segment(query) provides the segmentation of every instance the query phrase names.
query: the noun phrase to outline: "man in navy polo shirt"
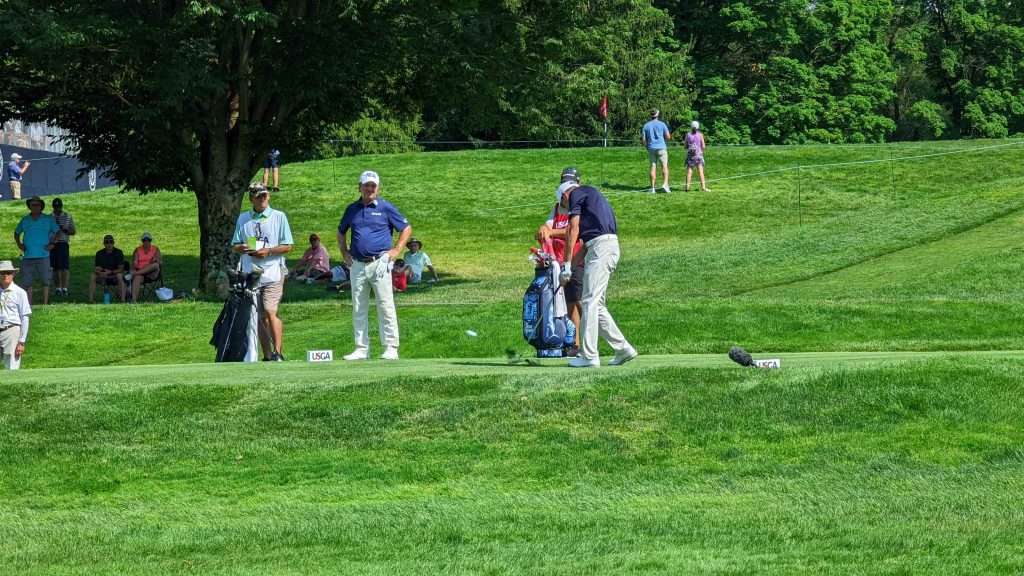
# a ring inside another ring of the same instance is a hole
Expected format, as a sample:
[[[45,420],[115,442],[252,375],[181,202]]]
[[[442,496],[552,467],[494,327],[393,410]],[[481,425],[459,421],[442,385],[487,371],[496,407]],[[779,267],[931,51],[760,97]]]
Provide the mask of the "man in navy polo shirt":
[[[594,187],[581,185],[575,181],[568,181],[560,185],[557,190],[562,205],[568,208],[570,217],[566,246],[574,246],[578,238],[582,241],[586,249],[584,264],[582,296],[580,300],[581,312],[581,344],[578,356],[569,362],[570,367],[600,367],[598,344],[599,335],[607,341],[615,353],[609,365],[621,365],[635,358],[639,353],[626,341],[606,307],[606,295],[609,279],[616,267],[620,256],[615,215],[606,198]],[[571,279],[571,250],[565,250],[560,278],[563,285]]]
[[[368,315],[369,307],[369,291],[373,290],[376,301],[380,338],[384,351],[380,358],[387,360],[398,360],[399,328],[393,297],[390,263],[398,258],[402,246],[405,246],[412,234],[412,229],[407,220],[394,205],[380,198],[380,178],[376,172],[364,171],[359,178],[360,199],[347,206],[339,224],[337,237],[343,261],[349,266],[353,309],[353,326],[355,350],[343,358],[348,361],[368,359],[369,355]],[[398,243],[392,244],[393,233],[396,229],[399,233]],[[351,241],[346,243],[346,235],[351,229]]]

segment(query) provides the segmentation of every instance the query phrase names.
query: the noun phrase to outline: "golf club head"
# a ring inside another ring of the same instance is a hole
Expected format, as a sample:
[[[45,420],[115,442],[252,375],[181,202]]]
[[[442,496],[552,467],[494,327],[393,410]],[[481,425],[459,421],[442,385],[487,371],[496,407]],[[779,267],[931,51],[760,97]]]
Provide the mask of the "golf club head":
[[[752,356],[742,348],[738,346],[733,346],[728,353],[729,358],[733,361],[742,366],[749,367],[755,366]]]

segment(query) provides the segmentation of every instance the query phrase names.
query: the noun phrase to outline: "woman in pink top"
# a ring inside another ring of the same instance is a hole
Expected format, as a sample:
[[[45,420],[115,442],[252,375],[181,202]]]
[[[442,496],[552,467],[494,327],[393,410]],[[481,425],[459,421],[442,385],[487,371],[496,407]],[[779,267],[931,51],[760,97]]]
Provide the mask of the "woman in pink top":
[[[134,250],[132,260],[130,278],[132,285],[132,301],[137,302],[140,289],[144,282],[153,282],[159,279],[161,271],[162,259],[159,248],[152,244],[152,235],[148,232],[144,232],[141,238],[142,244]]]
[[[314,233],[309,236],[310,248],[306,250],[298,263],[291,269],[290,273],[296,275],[296,280],[301,281],[306,280],[310,282],[321,280],[329,280],[331,276],[328,251],[321,243],[318,234]]]
[[[685,191],[689,192],[692,180],[693,170],[695,166],[698,170],[702,191],[706,192],[710,192],[706,185],[704,169],[704,153],[706,145],[703,135],[699,129],[700,126],[698,121],[693,121],[691,125],[691,130],[685,137],[687,175]]]

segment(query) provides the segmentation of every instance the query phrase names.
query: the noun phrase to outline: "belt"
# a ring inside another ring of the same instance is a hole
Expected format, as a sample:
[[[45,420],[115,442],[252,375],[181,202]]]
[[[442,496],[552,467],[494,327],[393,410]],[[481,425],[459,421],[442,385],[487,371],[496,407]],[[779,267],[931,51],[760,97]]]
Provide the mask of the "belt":
[[[588,248],[600,241],[608,240],[613,239],[617,240],[617,234],[602,234],[602,235],[595,237],[583,244]]]
[[[20,325],[14,324],[10,324],[6,325],[0,326],[0,332],[6,331],[8,329],[13,328]]]
[[[386,253],[371,257],[361,258],[357,258],[356,260],[360,262],[368,264],[374,262],[382,257]]]

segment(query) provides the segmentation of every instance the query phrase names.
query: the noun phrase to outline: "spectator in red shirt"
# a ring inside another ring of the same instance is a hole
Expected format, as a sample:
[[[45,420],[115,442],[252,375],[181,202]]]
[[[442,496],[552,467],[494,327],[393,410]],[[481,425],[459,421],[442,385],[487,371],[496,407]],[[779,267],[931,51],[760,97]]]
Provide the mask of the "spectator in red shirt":
[[[397,259],[394,264],[391,272],[392,276],[393,288],[400,292],[405,292],[408,286],[409,279],[412,274],[412,268],[402,259]]]
[[[556,260],[560,262],[564,261],[565,243],[570,217],[568,209],[561,206],[561,198],[558,196],[546,222],[539,227],[536,238],[544,250],[549,246]],[[579,330],[581,314],[580,299],[582,294],[583,280],[583,257],[586,250],[578,239],[573,249],[572,262],[572,274],[569,282],[563,289],[565,299],[570,318],[577,329],[576,336],[576,346],[579,347]],[[581,182],[578,172],[573,166],[562,171],[561,182]]]

